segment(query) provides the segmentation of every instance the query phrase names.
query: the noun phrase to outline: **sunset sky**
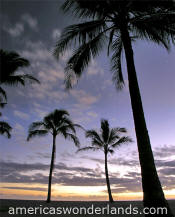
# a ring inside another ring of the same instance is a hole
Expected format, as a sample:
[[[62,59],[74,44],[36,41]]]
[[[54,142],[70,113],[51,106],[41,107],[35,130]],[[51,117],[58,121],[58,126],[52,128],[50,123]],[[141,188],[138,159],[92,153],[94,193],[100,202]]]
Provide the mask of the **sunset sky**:
[[[142,199],[140,171],[135,134],[127,82],[127,77],[124,54],[123,58],[123,71],[126,83],[125,87],[122,91],[117,92],[111,80],[110,63],[107,57],[105,48],[98,58],[94,59],[74,89],[69,92],[64,91],[64,68],[66,61],[71,54],[72,50],[70,50],[62,56],[59,62],[52,55],[55,44],[61,33],[63,28],[78,21],[69,16],[63,14],[59,9],[62,1],[23,1],[7,0],[1,2],[0,48],[10,51],[15,51],[30,61],[30,67],[23,69],[18,73],[30,73],[40,80],[41,84],[28,84],[24,87],[3,87],[7,91],[8,105],[1,111],[3,115],[0,119],[7,121],[13,128],[11,140],[0,135],[0,173],[1,177],[0,198],[27,199],[46,199],[48,178],[52,144],[52,136],[34,139],[30,142],[26,142],[28,126],[34,121],[40,121],[44,116],[55,109],[64,109],[68,110],[73,121],[81,125],[86,129],[99,129],[101,118],[108,119],[111,127],[127,127],[128,135],[133,138],[134,142],[120,147],[109,159],[109,172],[112,190],[115,199],[121,200]],[[133,44],[135,56],[135,61],[147,124],[158,171],[167,198],[175,198],[175,95],[175,52],[173,47],[169,53],[163,48],[145,41],[138,41]],[[57,137],[56,164],[53,179],[52,195],[53,200],[107,200],[107,195],[104,170],[104,153],[92,152],[76,153],[76,149],[72,142],[64,140],[64,138]],[[79,130],[78,134],[82,146],[90,144],[90,140],[85,139],[83,131]]]

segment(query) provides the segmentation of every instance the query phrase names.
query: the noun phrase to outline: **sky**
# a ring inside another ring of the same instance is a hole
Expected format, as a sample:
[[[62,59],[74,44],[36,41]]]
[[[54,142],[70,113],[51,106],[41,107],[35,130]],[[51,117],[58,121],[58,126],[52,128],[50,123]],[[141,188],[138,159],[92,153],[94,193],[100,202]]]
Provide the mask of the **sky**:
[[[7,121],[13,128],[11,140],[0,136],[0,152],[1,174],[0,197],[14,199],[46,199],[48,178],[52,144],[52,137],[35,138],[29,142],[26,141],[28,128],[33,121],[40,121],[47,114],[56,109],[67,109],[71,118],[76,123],[80,124],[86,129],[99,129],[101,118],[108,119],[111,127],[126,127],[134,142],[116,149],[115,154],[109,157],[109,173],[113,195],[115,200],[131,200],[142,199],[142,193],[140,171],[135,133],[127,82],[127,75],[124,54],[122,60],[122,65],[126,85],[122,91],[117,91],[111,80],[110,63],[105,50],[95,59],[91,63],[76,86],[69,92],[65,91],[64,84],[64,69],[66,61],[71,54],[72,50],[68,50],[58,61],[52,55],[56,42],[59,38],[63,28],[74,23],[79,22],[69,15],[64,15],[60,9],[61,1],[25,1],[7,0],[1,2],[1,22],[0,47],[9,51],[15,51],[30,61],[30,67],[21,69],[17,73],[29,73],[39,79],[42,84],[33,84],[27,83],[25,87],[21,86],[15,87],[4,87],[8,97],[8,104],[2,111],[1,120]],[[175,55],[174,46],[169,53],[163,48],[145,41],[138,41],[133,44],[135,62],[145,115],[158,172],[166,197],[175,199],[175,135],[174,131],[175,115],[175,75],[174,71],[175,65]],[[77,149],[72,142],[66,140],[59,136],[57,140],[55,168],[53,177],[52,196],[53,200],[108,200],[104,170],[104,154],[99,152],[90,152],[76,153]],[[85,138],[83,131],[79,130],[76,134],[79,136],[82,147],[90,144],[90,140]]]

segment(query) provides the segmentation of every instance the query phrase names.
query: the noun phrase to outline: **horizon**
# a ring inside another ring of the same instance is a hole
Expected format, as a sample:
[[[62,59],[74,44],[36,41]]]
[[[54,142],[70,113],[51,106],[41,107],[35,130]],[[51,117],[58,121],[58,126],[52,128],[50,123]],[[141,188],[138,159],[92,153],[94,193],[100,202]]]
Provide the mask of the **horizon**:
[[[142,194],[140,170],[135,133],[127,82],[125,59],[123,55],[122,63],[125,85],[122,91],[117,92],[112,81],[112,76],[110,70],[110,63],[105,50],[100,54],[98,58],[94,59],[78,83],[76,87],[68,92],[64,91],[64,68],[66,61],[71,54],[71,50],[61,57],[59,62],[53,57],[52,53],[56,42],[65,26],[78,22],[59,11],[61,1],[56,2],[40,1],[35,2],[15,1],[2,1],[2,12],[0,16],[3,21],[1,27],[1,48],[10,51],[15,51],[30,61],[30,67],[22,68],[19,72],[31,74],[41,81],[41,85],[28,83],[25,87],[7,87],[3,86],[7,93],[8,103],[2,111],[1,119],[7,121],[13,128],[11,140],[1,136],[0,140],[1,158],[1,172],[0,199],[33,199],[46,198],[52,144],[52,136],[34,139],[26,143],[28,126],[34,121],[40,121],[47,114],[56,109],[66,109],[70,113],[70,117],[75,123],[80,124],[88,130],[100,128],[100,122],[102,118],[108,119],[111,127],[126,127],[129,135],[135,142],[116,149],[115,154],[109,157],[109,176],[111,183],[112,194],[115,200],[142,200]],[[174,126],[175,120],[175,76],[174,72],[175,64],[175,53],[173,45],[170,53],[155,44],[140,40],[133,44],[136,67],[146,120],[159,176],[167,199],[175,199],[175,142]],[[76,199],[88,201],[94,199],[99,201],[108,199],[104,170],[104,153],[90,151],[76,154],[77,148],[70,141],[58,136],[56,150],[56,160],[52,188],[52,199],[78,201]],[[90,144],[90,140],[86,139],[82,131],[78,130],[78,134],[82,147]]]

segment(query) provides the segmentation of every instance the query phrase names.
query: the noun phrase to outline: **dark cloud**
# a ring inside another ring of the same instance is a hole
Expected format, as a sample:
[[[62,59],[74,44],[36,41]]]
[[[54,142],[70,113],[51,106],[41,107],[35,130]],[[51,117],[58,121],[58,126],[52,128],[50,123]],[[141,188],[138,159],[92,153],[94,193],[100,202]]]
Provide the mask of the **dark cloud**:
[[[164,145],[163,147],[157,148],[154,150],[154,156],[157,157],[164,158],[165,157],[169,157],[175,155],[175,146],[169,145]]]
[[[165,176],[168,176],[166,175],[171,176],[175,176],[175,166],[174,168],[168,167],[169,168],[164,168],[159,170],[159,173]]]
[[[175,167],[175,160],[168,161],[166,160],[156,160],[155,162],[157,167]]]
[[[22,164],[14,162],[1,162],[1,174],[5,175],[6,174],[10,174],[12,172],[25,172],[29,171],[40,170],[47,171],[49,169],[49,165],[39,163],[31,164]],[[72,167],[68,166],[63,163],[59,163],[59,165],[55,165],[55,169],[58,170],[64,170],[78,172],[91,172],[92,170],[88,168],[80,167]]]
[[[137,160],[133,160],[129,159],[128,161],[128,159],[118,158],[111,158],[113,159],[109,159],[108,162],[109,164],[113,165],[117,165],[121,166],[119,165],[126,166],[139,166],[139,161]],[[90,160],[96,162],[100,164],[104,164],[104,160],[102,159],[97,158],[93,157],[83,156],[80,158]]]
[[[47,189],[46,188],[36,187],[31,188],[33,187],[5,187],[7,186],[1,188],[6,189],[13,189],[26,190],[30,190],[34,191],[32,190],[37,191],[46,191]]]
[[[98,167],[94,169],[66,165],[66,164],[61,163],[55,166],[53,177],[53,184],[60,184],[66,186],[101,186],[106,185],[106,182],[104,172],[100,169]],[[48,175],[44,175],[42,171],[49,171],[49,165],[39,163],[33,164],[22,164],[14,162],[1,162],[1,182],[12,183],[27,183],[48,184]],[[141,191],[141,178],[139,170],[133,170],[135,166],[135,161],[131,160],[130,162],[120,158],[118,162],[120,166],[122,162],[127,164],[132,168],[132,171],[127,173],[124,177],[120,177],[120,173],[110,173],[110,181],[113,191],[117,193],[126,192],[136,192]],[[156,161],[161,182],[165,189],[171,189],[175,187],[174,181],[175,171],[175,161],[168,161]],[[32,175],[27,175],[24,173],[30,171]],[[28,188],[28,190],[34,190],[33,188],[31,189]]]

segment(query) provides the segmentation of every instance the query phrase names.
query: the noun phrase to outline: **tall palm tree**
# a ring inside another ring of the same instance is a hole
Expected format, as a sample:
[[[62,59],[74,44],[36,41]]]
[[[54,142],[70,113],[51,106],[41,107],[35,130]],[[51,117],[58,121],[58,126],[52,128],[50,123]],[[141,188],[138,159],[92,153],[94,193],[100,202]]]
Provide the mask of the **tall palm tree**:
[[[28,131],[28,135],[27,139],[28,141],[34,137],[37,136],[44,136],[50,134],[52,135],[53,139],[52,155],[51,158],[50,169],[48,187],[48,191],[47,202],[50,202],[51,198],[51,189],[52,175],[54,167],[56,148],[56,138],[58,135],[62,135],[65,139],[69,139],[73,140],[74,144],[79,147],[79,141],[77,137],[76,136],[76,132],[75,127],[80,127],[79,125],[75,124],[71,121],[69,117],[69,113],[65,110],[56,110],[44,117],[42,121],[40,122],[33,122],[30,126]]]
[[[124,49],[127,67],[129,89],[133,115],[137,140],[141,169],[144,206],[147,207],[167,207],[168,211],[167,217],[172,215],[164,195],[162,188],[156,169],[150,141],[145,119],[135,66],[132,46],[132,42],[138,38],[148,40],[164,46],[166,49],[170,49],[171,41],[174,43],[175,25],[175,7],[174,2],[170,0],[164,1],[160,1],[156,0],[152,1],[137,1],[127,0],[123,1],[113,0],[97,0],[93,1],[75,0],[66,0],[62,6],[64,12],[70,12],[76,17],[84,21],[79,24],[71,25],[64,29],[61,36],[56,45],[54,55],[58,58],[70,47],[78,45],[78,48],[74,50],[74,54],[68,61],[65,70],[65,83],[67,88],[71,88],[74,81],[79,78],[84,70],[88,65],[92,58],[95,58],[99,53],[107,41],[107,51],[110,56],[111,54],[111,69],[113,73],[113,80],[117,88],[121,89],[123,87],[124,83],[121,66],[121,55],[122,51]]]
[[[125,143],[132,142],[132,141],[129,137],[120,135],[121,133],[125,133],[128,131],[124,128],[118,128],[120,127],[114,128],[110,128],[109,125],[108,121],[102,119],[101,122],[101,126],[100,133],[94,130],[90,130],[86,131],[86,137],[91,139],[92,146],[89,146],[78,149],[78,153],[80,151],[84,151],[91,150],[96,151],[100,150],[104,152],[105,158],[105,169],[106,181],[109,199],[110,202],[113,202],[113,199],[110,186],[110,182],[108,172],[108,155],[109,153],[112,154],[114,153],[114,149]]]
[[[26,81],[28,80],[32,82],[36,82],[39,83],[39,81],[35,78],[32,76],[28,74],[16,74],[16,72],[19,68],[28,67],[30,64],[28,60],[24,58],[22,58],[19,54],[15,52],[11,52],[5,51],[2,49],[0,49],[0,67],[1,71],[0,82],[0,92],[1,98],[3,97],[6,101],[7,97],[5,90],[4,90],[1,85],[14,86],[20,84],[25,85]]]

